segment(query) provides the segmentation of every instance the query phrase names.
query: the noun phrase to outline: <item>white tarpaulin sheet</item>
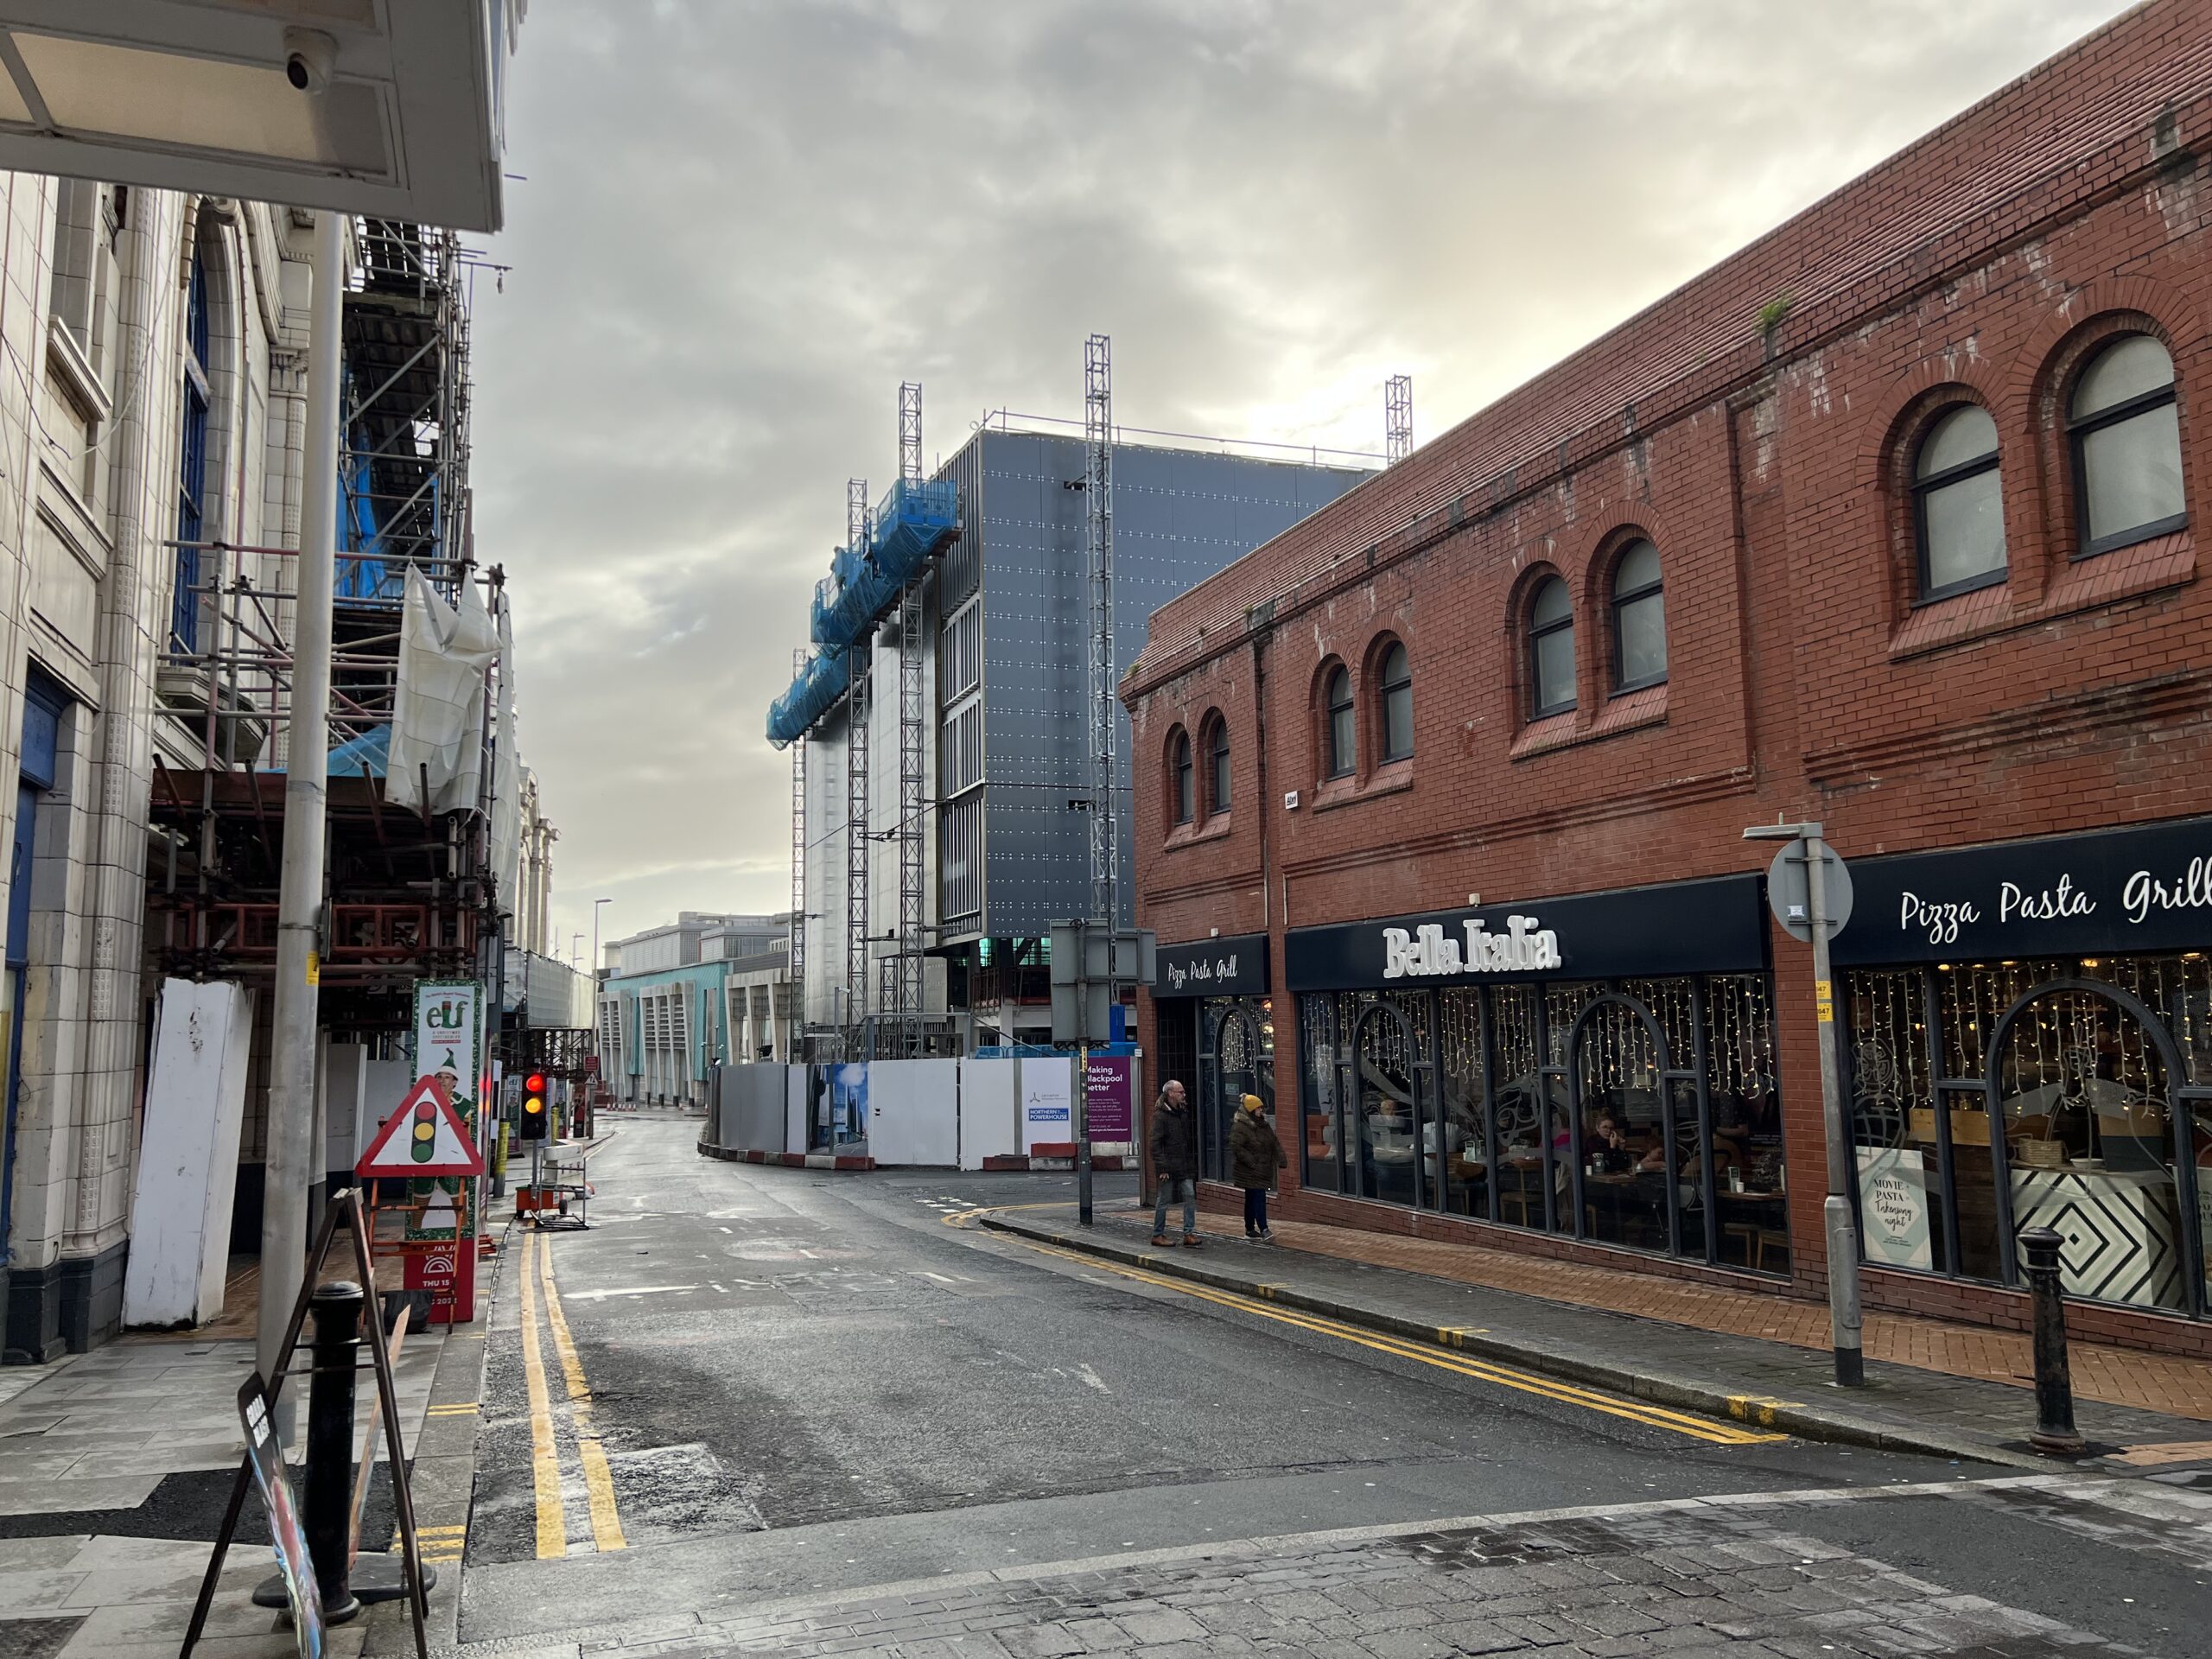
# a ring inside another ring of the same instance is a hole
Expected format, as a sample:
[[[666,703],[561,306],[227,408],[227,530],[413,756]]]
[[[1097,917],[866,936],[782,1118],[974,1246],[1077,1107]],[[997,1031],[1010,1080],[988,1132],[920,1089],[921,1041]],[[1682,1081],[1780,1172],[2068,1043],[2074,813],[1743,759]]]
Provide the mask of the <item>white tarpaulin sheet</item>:
[[[462,582],[459,607],[446,605],[414,567],[407,571],[385,798],[394,805],[423,810],[422,782],[426,772],[433,813],[472,809],[480,804],[485,710],[485,675],[498,653],[499,636],[473,581]]]

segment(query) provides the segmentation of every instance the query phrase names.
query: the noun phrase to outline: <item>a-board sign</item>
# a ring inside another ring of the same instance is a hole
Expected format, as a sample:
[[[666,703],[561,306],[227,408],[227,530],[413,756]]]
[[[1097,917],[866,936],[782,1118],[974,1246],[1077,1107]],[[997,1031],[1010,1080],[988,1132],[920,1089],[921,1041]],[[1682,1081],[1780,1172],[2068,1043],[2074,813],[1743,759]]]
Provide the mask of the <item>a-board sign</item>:
[[[264,1387],[257,1373],[242,1384],[236,1397],[247,1444],[247,1456],[266,1511],[274,1550],[285,1589],[299,1653],[306,1659],[319,1659],[326,1646],[321,1600],[298,1508],[295,1503],[282,1446],[272,1420]]]
[[[420,1077],[359,1158],[354,1173],[361,1178],[457,1177],[483,1174],[484,1159],[456,1110],[442,1080],[434,1074]]]

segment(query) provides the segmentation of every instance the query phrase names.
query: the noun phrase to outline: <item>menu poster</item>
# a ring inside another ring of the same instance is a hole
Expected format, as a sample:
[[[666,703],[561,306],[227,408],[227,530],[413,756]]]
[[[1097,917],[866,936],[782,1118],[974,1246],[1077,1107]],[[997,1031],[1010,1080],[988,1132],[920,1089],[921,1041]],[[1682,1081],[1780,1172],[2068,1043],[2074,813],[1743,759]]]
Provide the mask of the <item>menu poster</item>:
[[[1925,1269],[1934,1268],[1928,1179],[1923,1155],[1916,1148],[1872,1147],[1857,1147],[1864,1257],[1871,1262]]]

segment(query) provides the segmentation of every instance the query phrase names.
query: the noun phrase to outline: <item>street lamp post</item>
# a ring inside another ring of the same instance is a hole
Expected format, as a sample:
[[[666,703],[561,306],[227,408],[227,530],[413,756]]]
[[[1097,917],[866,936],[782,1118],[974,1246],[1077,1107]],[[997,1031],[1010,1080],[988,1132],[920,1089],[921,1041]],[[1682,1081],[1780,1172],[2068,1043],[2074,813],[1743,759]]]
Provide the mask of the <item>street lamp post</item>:
[[[1832,931],[1827,871],[1832,855],[1823,841],[1821,823],[1754,825],[1743,831],[1745,840],[1802,841],[1806,887],[1805,930],[1812,947],[1817,1033],[1827,1159],[1827,1189],[1824,1205],[1827,1270],[1836,1382],[1841,1387],[1859,1387],[1864,1382],[1859,1271],[1859,1240],[1847,1185],[1852,1173],[1835,1040],[1829,937]]]

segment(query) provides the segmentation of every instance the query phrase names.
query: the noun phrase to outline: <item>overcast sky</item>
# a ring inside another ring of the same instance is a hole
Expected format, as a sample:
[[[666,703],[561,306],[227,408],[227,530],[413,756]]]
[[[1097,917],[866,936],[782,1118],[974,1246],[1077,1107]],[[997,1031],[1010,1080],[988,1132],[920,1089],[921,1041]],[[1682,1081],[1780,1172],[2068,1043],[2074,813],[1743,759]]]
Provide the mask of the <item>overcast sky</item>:
[[[789,762],[761,734],[842,520],[845,479],[894,475],[898,383],[925,383],[926,454],[950,454],[988,408],[1079,416],[1084,334],[1113,335],[1116,417],[1136,426],[1380,449],[1384,378],[1409,372],[1421,442],[2121,10],[2113,0],[540,0],[512,67],[507,230],[490,249],[512,272],[478,288],[474,442],[480,554],[507,566],[520,630],[524,741],[557,826],[555,914],[562,954],[605,894],[608,938],[695,910],[780,909],[789,903]]]

